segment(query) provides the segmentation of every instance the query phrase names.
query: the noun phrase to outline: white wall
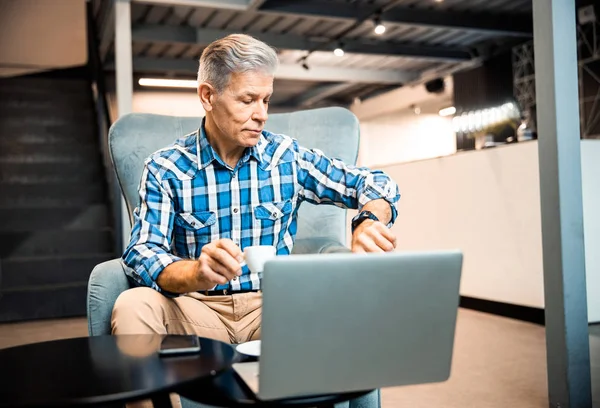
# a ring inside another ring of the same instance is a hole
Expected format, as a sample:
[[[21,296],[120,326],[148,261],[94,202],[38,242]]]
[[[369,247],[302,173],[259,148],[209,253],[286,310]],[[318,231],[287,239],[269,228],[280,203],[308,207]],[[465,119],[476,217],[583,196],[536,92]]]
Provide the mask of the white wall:
[[[445,104],[453,100],[453,79],[450,75],[449,77],[444,78],[444,91],[440,93],[431,93],[427,91],[424,84],[420,84],[412,86],[404,86],[383,94],[358,103],[354,103],[351,107],[352,112],[358,117],[361,122],[367,120],[372,120],[376,118],[393,114],[397,114],[413,105],[421,106],[428,105],[437,101]]]
[[[132,102],[132,112],[141,113],[150,113],[177,116],[204,116],[205,113],[199,100],[195,90],[185,91],[166,91],[145,90],[134,92]],[[111,118],[113,122],[118,118],[118,114],[115,93],[111,93],[107,95],[110,108]]]
[[[188,91],[136,91],[133,95],[133,112],[144,113],[151,113],[176,116],[204,116],[204,111],[195,90]]]
[[[398,220],[393,228],[399,239],[398,250],[462,249],[465,253],[461,291],[462,295],[542,308],[544,303],[542,282],[539,192],[539,180],[537,166],[537,143],[524,143],[488,150],[463,153],[440,159],[383,167],[399,184],[402,195]]]
[[[360,164],[368,166],[379,166],[426,159],[453,154],[456,152],[456,140],[453,129],[451,118],[440,117],[437,113],[424,113],[417,115],[411,111],[383,116],[360,122],[361,138],[365,141],[361,144],[360,159]]]
[[[537,141],[478,151],[468,152],[433,160],[382,166],[399,184],[402,195],[399,207],[399,217],[393,229],[398,238],[398,250],[426,250],[460,248],[465,253],[461,290],[461,295],[533,307],[544,307],[541,225]],[[597,212],[600,205],[600,141],[583,141],[582,146],[582,163],[587,280],[588,286],[589,321],[600,321],[600,217]]]
[[[456,153],[456,142],[451,119],[438,116],[439,109],[452,105],[453,93],[453,79],[449,77],[444,79],[445,89],[440,93],[429,93],[424,85],[406,86],[352,105],[351,110],[359,118],[361,133],[361,141],[358,164],[368,166],[378,166],[432,158]],[[420,109],[421,114],[415,114],[414,107]]]
[[[85,4],[85,0],[2,0],[0,6],[0,77],[32,73],[49,69],[62,68],[83,65],[87,60],[87,44]]]

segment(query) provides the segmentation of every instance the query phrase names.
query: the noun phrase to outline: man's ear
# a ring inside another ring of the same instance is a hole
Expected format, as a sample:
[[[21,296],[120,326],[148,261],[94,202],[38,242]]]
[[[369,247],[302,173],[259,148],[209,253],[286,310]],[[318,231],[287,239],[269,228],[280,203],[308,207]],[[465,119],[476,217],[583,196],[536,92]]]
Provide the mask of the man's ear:
[[[201,82],[198,86],[198,94],[201,103],[203,107],[206,112],[212,111],[214,102],[216,97],[216,92],[214,88],[210,84],[206,82]]]

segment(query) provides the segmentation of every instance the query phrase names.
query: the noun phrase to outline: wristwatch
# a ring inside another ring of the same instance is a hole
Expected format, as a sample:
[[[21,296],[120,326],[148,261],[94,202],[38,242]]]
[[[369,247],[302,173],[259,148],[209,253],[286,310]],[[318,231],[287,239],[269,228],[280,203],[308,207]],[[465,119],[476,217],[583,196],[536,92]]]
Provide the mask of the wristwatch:
[[[374,220],[375,221],[379,221],[379,219],[372,212],[365,210],[364,210],[360,212],[352,219],[351,226],[352,234],[353,234],[356,228],[364,221],[368,219]]]

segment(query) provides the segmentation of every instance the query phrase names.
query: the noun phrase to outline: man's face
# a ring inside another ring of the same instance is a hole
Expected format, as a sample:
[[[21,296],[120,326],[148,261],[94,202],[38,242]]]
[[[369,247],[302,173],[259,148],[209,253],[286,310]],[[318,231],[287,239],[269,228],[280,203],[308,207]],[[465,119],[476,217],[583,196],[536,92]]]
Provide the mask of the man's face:
[[[273,76],[257,72],[231,74],[229,85],[222,93],[216,95],[212,104],[212,118],[223,139],[231,145],[243,147],[254,147],[258,142],[268,116],[267,112],[270,98],[273,92]]]

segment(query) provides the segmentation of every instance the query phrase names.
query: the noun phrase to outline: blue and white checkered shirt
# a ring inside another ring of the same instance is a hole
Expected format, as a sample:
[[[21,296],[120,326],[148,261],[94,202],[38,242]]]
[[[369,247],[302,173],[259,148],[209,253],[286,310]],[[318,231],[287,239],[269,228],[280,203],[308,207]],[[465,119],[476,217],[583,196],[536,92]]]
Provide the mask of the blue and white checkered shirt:
[[[257,145],[247,150],[234,169],[221,160],[208,142],[202,126],[199,130],[154,153],[146,160],[139,189],[140,206],[135,209],[131,240],[123,256],[130,277],[140,285],[150,287],[166,294],[156,283],[158,276],[167,265],[182,259],[198,259],[205,244],[221,238],[231,238],[242,250],[249,245],[274,245],[279,256],[291,253],[297,228],[297,212],[302,201],[320,204],[330,204],[346,208],[360,208],[369,201],[382,198],[391,203],[393,224],[397,214],[395,204],[400,198],[397,186],[385,173],[347,165],[339,160],[326,157],[320,150],[309,150],[299,146],[296,140],[289,137],[264,131]],[[260,289],[260,277],[243,266],[241,278],[215,288],[235,290]]]

